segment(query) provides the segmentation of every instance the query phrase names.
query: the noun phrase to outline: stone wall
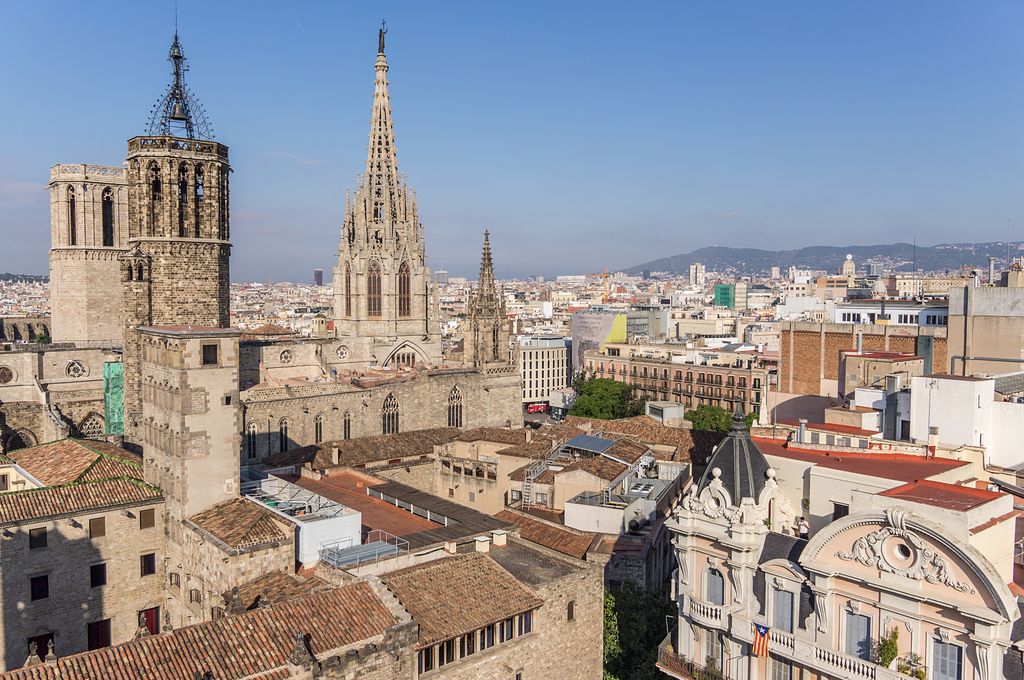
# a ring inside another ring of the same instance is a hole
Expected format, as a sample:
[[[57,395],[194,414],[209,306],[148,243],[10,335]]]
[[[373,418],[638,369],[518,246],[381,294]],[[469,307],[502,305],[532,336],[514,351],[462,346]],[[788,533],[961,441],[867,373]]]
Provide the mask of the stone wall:
[[[433,494],[438,494],[438,486],[435,460],[427,460],[388,466],[372,469],[373,474],[383,478],[402,483],[414,488]]]
[[[161,502],[128,507],[131,517],[118,510],[8,526],[13,535],[0,540],[0,598],[4,610],[0,636],[4,670],[20,667],[27,659],[27,638],[53,632],[56,655],[62,656],[87,650],[87,623],[110,618],[112,644],[129,641],[138,630],[138,611],[164,605],[164,565],[165,543]],[[49,598],[33,601],[30,597],[30,577],[48,575]],[[29,549],[29,529],[47,527],[47,547]],[[106,563],[106,586],[93,588],[90,583],[90,566]],[[153,575],[141,576],[140,556],[155,552],[157,572]],[[146,529],[140,529],[139,511],[144,508],[156,509],[156,525]],[[105,517],[105,537],[89,538],[89,519]]]

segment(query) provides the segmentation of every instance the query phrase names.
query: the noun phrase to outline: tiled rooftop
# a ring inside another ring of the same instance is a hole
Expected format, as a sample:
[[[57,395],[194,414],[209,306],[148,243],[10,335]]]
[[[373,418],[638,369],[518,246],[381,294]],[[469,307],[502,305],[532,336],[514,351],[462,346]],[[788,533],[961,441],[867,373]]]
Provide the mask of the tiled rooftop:
[[[248,611],[266,603],[261,601],[265,598],[272,606],[293,601],[310,594],[331,589],[335,587],[315,576],[302,577],[281,571],[275,571],[266,574],[241,586],[234,595],[237,599],[239,604]],[[233,596],[230,591],[222,594],[226,601]]]
[[[52,442],[11,452],[8,456],[30,475],[46,486],[62,485],[84,480],[123,476],[143,479],[142,464],[139,457],[119,447],[102,442],[67,438]]]
[[[388,574],[381,578],[419,625],[419,644],[420,648],[467,633],[542,605],[544,601],[483,552],[443,558]]]
[[[927,480],[918,480],[882,492],[878,495],[907,500],[927,505],[953,510],[966,511],[997,499],[1005,495],[1000,493],[968,486],[963,486]]]
[[[192,680],[198,673],[211,672],[214,678],[268,680],[289,677],[287,660],[299,634],[307,634],[312,654],[318,655],[375,637],[396,623],[396,619],[364,581],[245,613],[138,639],[124,644],[61,658],[55,663],[37,665],[12,671],[0,676],[6,680]]]
[[[931,477],[955,469],[968,466],[970,462],[939,458],[932,458],[903,454],[834,452],[801,448],[797,449],[787,447],[777,440],[754,438],[753,440],[762,453],[815,464],[821,467],[903,482],[910,482]]]
[[[313,446],[307,446],[271,455],[261,462],[268,467],[280,467],[297,465],[312,462],[314,469],[323,470],[334,466],[332,459],[332,448],[337,446],[339,454],[339,465],[346,466],[364,465],[373,462],[429,455],[433,453],[433,446],[453,441],[460,431],[456,428],[434,428],[346,440],[336,440]]]
[[[511,510],[504,510],[494,515],[499,519],[507,521],[517,526],[521,538],[577,559],[584,559],[594,539],[593,535],[554,526],[553,525]]]
[[[12,524],[52,517],[73,515],[97,510],[162,501],[162,495],[159,489],[133,478],[115,478],[10,492],[0,494],[0,524]]]
[[[236,497],[220,503],[189,518],[190,522],[211,535],[232,549],[240,550],[284,541],[288,538],[275,520],[273,513],[260,505],[243,497]]]

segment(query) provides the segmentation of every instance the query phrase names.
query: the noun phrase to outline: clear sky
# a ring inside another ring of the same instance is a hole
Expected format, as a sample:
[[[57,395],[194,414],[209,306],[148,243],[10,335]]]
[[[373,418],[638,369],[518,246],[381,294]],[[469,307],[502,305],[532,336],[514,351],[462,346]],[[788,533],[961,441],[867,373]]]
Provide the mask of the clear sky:
[[[206,2],[179,0],[180,37],[191,67],[188,79],[232,157],[232,279],[308,280],[314,266],[330,271],[335,261],[345,191],[364,167],[378,26],[383,12],[389,23],[388,52],[400,167],[417,190],[431,267],[476,276],[482,229],[490,228],[498,276],[612,270],[711,244],[773,248],[807,245],[1002,240],[1009,218],[1023,234],[1024,2],[941,1],[617,2]],[[121,164],[129,137],[144,133],[148,111],[168,85],[174,1],[76,2],[0,0],[0,271],[46,272],[49,239],[48,168],[57,162]]]

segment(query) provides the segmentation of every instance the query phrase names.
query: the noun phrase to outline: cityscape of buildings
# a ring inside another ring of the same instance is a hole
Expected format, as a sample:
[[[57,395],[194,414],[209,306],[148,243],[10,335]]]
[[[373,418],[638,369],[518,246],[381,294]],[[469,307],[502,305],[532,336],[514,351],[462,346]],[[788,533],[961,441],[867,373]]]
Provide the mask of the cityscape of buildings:
[[[1024,671],[1024,261],[990,257],[988,268],[906,272],[892,260],[839,257],[827,271],[794,262],[756,274],[693,262],[677,270],[611,271],[499,281],[489,232],[480,228],[480,270],[472,279],[429,270],[418,197],[398,168],[385,27],[375,55],[367,161],[344,205],[334,267],[311,270],[307,282],[230,282],[231,245],[247,237],[231,230],[229,148],[213,139],[204,113],[185,82],[186,57],[177,32],[169,48],[172,82],[146,129],[130,131],[124,166],[55,163],[50,170],[51,239],[49,279],[0,281],[0,678],[242,680],[341,678],[610,678],[608,639],[647,636],[639,621],[653,612],[656,638],[624,663],[683,680],[1018,680]],[[623,608],[636,592],[671,612]]]

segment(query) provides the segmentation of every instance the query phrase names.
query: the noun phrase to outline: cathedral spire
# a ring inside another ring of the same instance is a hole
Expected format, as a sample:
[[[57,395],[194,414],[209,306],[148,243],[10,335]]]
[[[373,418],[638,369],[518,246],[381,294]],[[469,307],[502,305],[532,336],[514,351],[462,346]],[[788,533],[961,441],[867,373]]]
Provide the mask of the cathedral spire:
[[[378,52],[375,67],[376,74],[366,170],[366,182],[371,203],[368,207],[370,221],[385,223],[398,219],[398,207],[401,185],[399,177],[387,76],[388,66],[384,50],[384,39],[387,29],[382,25],[379,34]]]
[[[202,107],[185,83],[185,74],[188,70],[188,63],[183,53],[176,28],[167,60],[172,63],[172,79],[167,91],[152,109],[147,132],[148,136],[170,136],[209,140],[213,140],[213,130]]]
[[[493,269],[493,265],[491,249],[489,239],[489,231],[485,229],[484,234],[483,248],[482,252],[477,295],[482,300],[495,298],[496,294]]]

